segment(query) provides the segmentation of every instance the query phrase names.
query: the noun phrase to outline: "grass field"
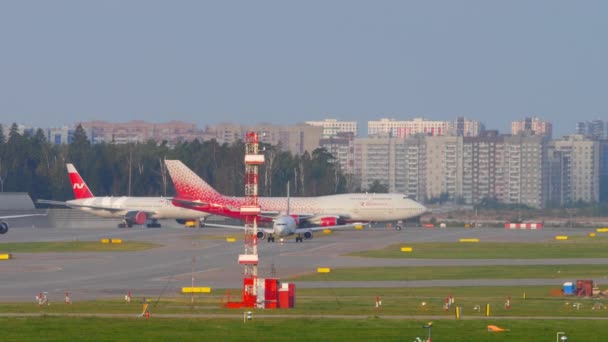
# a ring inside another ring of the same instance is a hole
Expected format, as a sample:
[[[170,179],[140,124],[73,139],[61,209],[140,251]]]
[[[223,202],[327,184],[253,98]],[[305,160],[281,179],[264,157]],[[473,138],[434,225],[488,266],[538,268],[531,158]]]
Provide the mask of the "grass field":
[[[510,259],[514,258],[522,259],[557,258],[608,258],[608,249],[605,245],[608,241],[604,238],[586,238],[585,240],[579,239],[539,243],[483,243],[411,243],[393,244],[381,249],[349,253],[348,256],[380,258],[407,258],[430,259]],[[401,246],[413,247],[413,252],[401,252]]]
[[[103,244],[98,241],[62,241],[60,242],[35,242],[13,243],[0,243],[0,252],[5,253],[32,253],[55,252],[105,252],[109,251],[113,252],[138,251],[160,247],[161,245],[146,242],[126,241],[120,244]]]
[[[456,305],[462,306],[463,317],[472,318],[484,318],[485,304],[490,304],[492,317],[553,317],[557,318],[574,317],[587,317],[604,318],[608,316],[607,299],[590,299],[570,297],[551,297],[551,290],[561,287],[533,286],[525,287],[468,287],[446,288],[411,288],[297,289],[296,308],[291,310],[253,310],[266,315],[318,315],[375,316],[436,316],[442,318],[452,318],[454,314],[453,310],[444,310],[445,297],[454,296]],[[0,313],[47,314],[119,314],[136,316],[141,310],[141,298],[135,293],[132,301],[129,305],[120,300],[79,301],[76,297],[71,305],[62,304],[63,298],[50,298],[51,305],[39,307],[35,302],[25,303],[0,303]],[[234,314],[236,310],[224,309],[221,304],[225,302],[224,291],[216,291],[212,294],[194,296],[194,303],[190,302],[190,296],[172,294],[172,297],[148,298],[152,314],[206,315],[211,314]],[[376,295],[382,300],[382,308],[376,311],[375,305]],[[510,296],[511,309],[505,309],[506,297]],[[240,296],[239,291],[232,291],[234,300],[238,300]]]
[[[136,318],[142,308],[135,297],[130,305],[118,300],[73,302],[70,306],[54,300],[50,306],[39,307],[33,303],[0,303],[0,325],[2,329],[2,340],[33,340],[54,341],[77,340],[113,341],[166,340],[172,339],[213,341],[219,339],[225,340],[304,341],[414,341],[415,337],[425,338],[427,331],[421,326],[429,320],[433,321],[433,341],[554,341],[557,331],[565,331],[571,340],[602,341],[608,336],[607,310],[602,299],[550,297],[551,286],[533,286],[520,288],[506,287],[413,288],[349,289],[298,289],[295,310],[253,310],[253,320],[244,324],[242,320],[243,309],[231,310],[220,307],[222,291],[208,295],[195,296],[195,303],[191,305],[189,295],[150,301],[151,319]],[[445,312],[443,305],[447,295],[454,295],[456,304],[462,307],[461,320],[455,320],[453,308]],[[486,330],[489,323],[511,330],[501,333],[491,333]],[[511,309],[505,309],[504,304],[507,294],[511,294]],[[376,295],[383,301],[380,310],[374,307]],[[485,304],[491,305],[491,317],[485,317]],[[95,317],[82,317],[77,314],[89,314],[100,315]],[[105,314],[123,314],[115,317],[100,317]],[[2,314],[17,314],[7,318]],[[33,313],[41,316],[26,316]],[[170,317],[165,315],[182,315]]]
[[[313,273],[294,277],[299,281],[398,281],[431,280],[474,279],[528,279],[559,278],[584,279],[589,278],[606,278],[608,274],[608,265],[535,265],[497,266],[459,266],[405,267],[371,267],[349,268],[333,268],[330,273]]]
[[[420,320],[388,319],[372,317],[361,319],[314,319],[306,318],[290,319],[264,318],[258,319],[254,317],[253,321],[245,323],[239,319],[165,319],[161,318],[139,319],[135,318],[51,317],[0,318],[3,340],[52,341],[163,341],[167,340],[228,341],[414,341],[417,337],[424,340],[428,331],[422,326],[428,321]],[[596,320],[491,320],[434,320],[432,333],[433,341],[555,341],[557,331],[567,332],[571,341],[604,341],[608,333],[608,326],[605,322]],[[511,330],[503,333],[491,333],[486,330],[489,323]]]

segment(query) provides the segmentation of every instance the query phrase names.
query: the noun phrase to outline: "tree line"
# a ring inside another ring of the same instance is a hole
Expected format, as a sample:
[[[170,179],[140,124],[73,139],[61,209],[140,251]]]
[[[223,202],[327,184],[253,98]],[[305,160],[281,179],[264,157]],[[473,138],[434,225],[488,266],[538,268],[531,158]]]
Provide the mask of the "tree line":
[[[33,199],[67,200],[74,198],[65,163],[73,163],[95,196],[174,196],[173,184],[163,162],[166,159],[179,159],[220,192],[227,195],[242,196],[244,192],[244,143],[240,141],[232,145],[218,144],[216,140],[204,141],[183,141],[171,147],[166,142],[158,143],[152,140],[145,143],[114,144],[110,143],[91,144],[83,128],[79,125],[75,130],[71,144],[54,145],[49,143],[44,132],[40,129],[33,133],[20,134],[16,124],[12,124],[6,137],[0,124],[0,192],[28,192]],[[266,161],[260,168],[259,179],[259,196],[285,196],[289,182],[291,196],[317,196],[358,190],[350,178],[344,175],[332,155],[322,148],[299,155],[293,155],[287,151],[282,151],[280,146],[261,145]]]

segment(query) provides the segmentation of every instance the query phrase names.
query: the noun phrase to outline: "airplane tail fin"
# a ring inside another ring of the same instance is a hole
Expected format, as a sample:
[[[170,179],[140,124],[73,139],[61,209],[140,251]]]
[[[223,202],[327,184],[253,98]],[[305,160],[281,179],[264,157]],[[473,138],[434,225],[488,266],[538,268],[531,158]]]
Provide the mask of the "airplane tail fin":
[[[72,163],[66,164],[73,190],[75,199],[82,199],[94,197],[94,196]]]
[[[178,160],[164,160],[173,182],[176,191],[178,196],[181,197],[200,200],[207,200],[214,198],[222,197],[222,195],[218,192],[184,164]]]

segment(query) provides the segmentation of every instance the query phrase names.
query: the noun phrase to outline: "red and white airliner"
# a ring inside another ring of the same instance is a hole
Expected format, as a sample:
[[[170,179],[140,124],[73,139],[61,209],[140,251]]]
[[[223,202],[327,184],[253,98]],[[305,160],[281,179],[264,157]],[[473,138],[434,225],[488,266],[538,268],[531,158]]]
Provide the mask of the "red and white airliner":
[[[73,164],[66,164],[75,199],[64,202],[60,201],[46,200],[39,200],[36,202],[47,204],[56,205],[60,205],[78,209],[100,217],[117,218],[122,218],[123,222],[119,224],[119,228],[131,227],[136,224],[141,225],[146,224],[150,228],[157,228],[161,227],[158,219],[176,219],[179,223],[183,224],[189,221],[199,221],[209,215],[209,214],[198,211],[174,206],[170,198],[160,197],[95,197],[90,190],[76,169]]]
[[[273,243],[275,236],[281,237],[296,234],[296,242],[313,238],[313,231],[327,229],[332,229],[372,222],[398,222],[421,215],[428,211],[427,208],[402,194],[383,194],[352,193],[315,197],[261,197],[257,199],[261,209],[260,221],[273,221],[273,228],[262,228],[258,234],[258,238],[266,238]],[[179,160],[166,160],[165,163],[173,181],[177,194],[173,199],[173,204],[181,207],[203,211],[212,214],[241,219],[245,218],[241,215],[240,208],[245,204],[245,198],[224,196],[214,189]],[[212,225],[230,228],[237,227],[231,226]],[[396,229],[402,229],[400,225]]]

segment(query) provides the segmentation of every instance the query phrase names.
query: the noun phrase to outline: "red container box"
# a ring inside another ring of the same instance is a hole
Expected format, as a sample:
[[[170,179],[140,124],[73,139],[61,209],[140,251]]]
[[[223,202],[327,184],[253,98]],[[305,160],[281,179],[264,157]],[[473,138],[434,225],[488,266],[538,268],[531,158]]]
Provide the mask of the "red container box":
[[[267,301],[277,301],[278,281],[277,279],[270,278],[266,278],[265,281],[265,288],[264,299]]]
[[[290,308],[289,307],[289,292],[288,290],[280,289],[278,292],[278,304],[279,308],[284,309]]]
[[[295,306],[295,284],[293,283],[289,283],[288,288],[289,304],[289,308],[294,308]]]

